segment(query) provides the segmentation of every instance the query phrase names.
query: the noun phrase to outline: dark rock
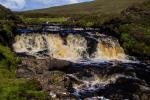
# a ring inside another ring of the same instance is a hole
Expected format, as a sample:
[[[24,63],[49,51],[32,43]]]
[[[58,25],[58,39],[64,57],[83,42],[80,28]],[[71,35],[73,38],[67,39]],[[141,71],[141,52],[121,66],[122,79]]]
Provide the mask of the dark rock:
[[[105,89],[99,91],[100,94],[98,95],[102,95],[112,100],[119,100],[123,99],[136,100],[149,100],[147,99],[140,99],[141,96],[144,95],[144,98],[149,98],[150,96],[150,88],[148,88],[148,87],[142,80],[131,78],[130,78],[121,77],[117,79],[115,83],[109,84],[105,87]]]
[[[49,70],[62,70],[67,69],[67,68],[72,66],[72,63],[68,61],[64,60],[54,59],[50,59],[49,68]]]

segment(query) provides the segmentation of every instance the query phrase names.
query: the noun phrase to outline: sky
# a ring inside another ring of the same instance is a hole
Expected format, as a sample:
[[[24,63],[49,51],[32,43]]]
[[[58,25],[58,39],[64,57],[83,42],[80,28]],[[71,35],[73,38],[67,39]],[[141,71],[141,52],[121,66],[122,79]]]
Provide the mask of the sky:
[[[6,7],[14,11],[22,11],[36,9],[46,8],[55,6],[59,6],[64,5],[77,3],[89,1],[93,1],[91,0],[0,0],[0,4],[1,4]]]

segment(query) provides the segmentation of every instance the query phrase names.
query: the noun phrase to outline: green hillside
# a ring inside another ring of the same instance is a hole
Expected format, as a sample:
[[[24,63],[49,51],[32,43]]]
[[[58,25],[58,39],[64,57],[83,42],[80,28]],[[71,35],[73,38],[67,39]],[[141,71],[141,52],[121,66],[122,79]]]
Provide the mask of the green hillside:
[[[68,5],[58,7],[54,7],[45,9],[38,10],[28,11],[24,13],[45,13],[55,15],[63,15],[80,14],[93,14],[100,15],[107,14],[105,15],[110,14],[115,14],[119,13],[124,9],[130,6],[135,3],[140,3],[144,1],[146,0],[94,0],[96,1],[83,3]]]
[[[126,9],[130,6],[131,6],[135,4],[141,3],[147,0],[94,0],[96,1],[82,3],[76,4],[67,5],[58,7],[53,7],[45,9],[41,9],[28,11],[19,13],[19,15],[24,16],[25,22],[32,22],[32,23],[37,21],[37,23],[46,21],[42,19],[41,21],[41,18],[50,18],[54,17],[56,21],[56,19],[56,18],[61,19],[63,19],[58,21],[61,22],[61,21],[66,24],[73,25],[89,27],[98,27],[106,21],[107,21],[116,17],[120,16],[121,12]],[[64,22],[63,18],[61,17],[65,17],[68,18],[69,16],[69,20],[68,20]],[[46,20],[54,23],[55,21],[52,21],[52,19]],[[56,22],[58,22],[57,20]]]
[[[12,15],[11,11],[8,9],[7,9],[4,7],[0,5],[0,19],[4,19]]]
[[[119,39],[120,43],[126,52],[127,54],[138,57],[141,59],[150,59],[150,1],[148,1],[146,2],[141,4],[135,5],[132,6],[122,12],[121,16],[120,16],[109,21],[104,23],[101,27],[104,31],[104,33],[117,37]]]
[[[41,89],[39,84],[40,83],[35,80],[31,80],[23,79],[16,78],[16,72],[17,64],[18,64],[20,60],[19,59],[11,50],[12,40],[14,35],[13,29],[14,30],[16,26],[15,25],[16,22],[20,22],[20,18],[19,18],[13,14],[10,10],[0,5],[0,80],[0,100],[28,100],[29,98],[33,100],[48,100],[47,97],[47,96]]]

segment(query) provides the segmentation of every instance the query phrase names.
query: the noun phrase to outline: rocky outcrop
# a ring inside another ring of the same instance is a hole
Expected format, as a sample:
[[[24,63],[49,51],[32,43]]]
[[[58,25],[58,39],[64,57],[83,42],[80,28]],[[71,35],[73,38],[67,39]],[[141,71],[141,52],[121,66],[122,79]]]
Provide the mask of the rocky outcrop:
[[[34,57],[29,57],[30,56],[26,57],[23,57],[21,63],[18,68],[17,73],[17,77],[29,77],[33,76],[37,74],[42,74],[46,71],[55,70],[64,70],[69,67],[71,66],[71,62],[62,60],[48,58],[42,59],[38,59]]]
[[[29,56],[27,57],[22,57],[22,60],[16,72],[16,76],[19,78],[33,78],[39,81],[42,87],[43,91],[46,91],[51,97],[56,99],[57,98],[74,98],[73,95],[72,97],[68,91],[68,90],[72,88],[72,82],[69,76],[60,70],[64,70],[71,66],[71,62],[66,61],[62,60],[48,58],[42,59],[38,59],[34,57]],[[58,71],[59,70],[61,71]]]
[[[105,89],[101,90],[97,93],[99,93],[99,95],[104,95],[106,97],[111,99],[112,100],[119,100],[123,99],[136,100],[149,100],[150,96],[150,89],[147,84],[143,81],[138,79],[130,78],[121,77],[117,79],[115,83],[110,84],[105,87]]]
[[[48,72],[44,72],[44,74],[35,76],[37,80],[39,80],[42,86],[44,91],[48,92],[51,97],[56,99],[57,98],[64,98],[62,99],[68,98],[66,99],[71,98],[73,98],[73,96],[71,96],[68,90],[72,88],[72,83],[70,79],[67,75],[67,74],[64,73],[59,71],[46,71]]]
[[[83,82],[82,84],[80,81],[80,84],[74,83],[73,84],[74,91],[71,91],[76,97],[81,99],[94,98],[98,98],[102,97],[107,98],[111,100],[120,100],[124,99],[135,100],[149,100],[150,96],[150,89],[149,78],[150,70],[149,65],[136,63],[127,63],[115,64],[108,63],[104,64],[100,64],[96,66],[90,65],[87,66],[87,65],[82,66],[76,65],[73,67],[69,68],[66,72],[66,73],[70,74]]]
[[[33,78],[39,81],[42,87],[43,91],[46,91],[52,98],[57,99],[63,98],[64,99],[72,99],[70,100],[79,99],[83,99],[106,98],[113,100],[129,99],[130,100],[149,100],[150,96],[150,77],[149,79],[150,71],[150,65],[143,63],[125,63],[114,61],[115,62],[93,63],[84,64],[80,63],[72,63],[67,61],[55,59],[46,58],[44,59],[38,59],[33,57],[29,57],[25,58],[26,57],[22,58],[22,62],[19,67],[18,65],[18,69],[16,72],[16,76],[20,78],[24,77],[27,78]]]

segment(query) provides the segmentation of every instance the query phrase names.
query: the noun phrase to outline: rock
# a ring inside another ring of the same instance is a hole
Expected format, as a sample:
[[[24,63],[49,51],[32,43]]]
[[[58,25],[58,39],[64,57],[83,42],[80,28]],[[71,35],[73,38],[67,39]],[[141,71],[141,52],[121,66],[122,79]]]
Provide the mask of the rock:
[[[83,65],[79,64],[74,64],[68,61],[67,61],[56,59],[47,58],[43,59],[39,59],[31,57],[32,58],[28,57],[22,59],[22,62],[16,73],[18,78],[19,77],[24,77],[28,78],[33,77],[39,81],[41,85],[43,90],[47,92],[51,97],[57,100],[62,99],[72,99],[70,100],[78,99],[95,98],[95,97],[99,98],[102,97],[107,98],[111,100],[120,100],[124,99],[139,100],[149,100],[150,96],[150,81],[149,77],[150,73],[150,66],[142,63],[141,64],[131,63],[120,63],[112,62],[116,64],[108,63],[95,64],[91,64],[87,65],[88,64]]]
[[[105,97],[110,99],[113,100],[129,99],[130,100],[149,100],[147,99],[141,99],[141,96],[144,95],[144,98],[149,98],[150,96],[150,88],[145,89],[144,90],[143,85],[148,87],[142,80],[131,78],[121,77],[117,79],[115,83],[113,83],[106,85],[104,89],[101,90],[97,93],[101,93],[99,95],[105,96]]]
[[[22,62],[20,66],[25,66],[30,69],[34,72],[36,72],[37,74],[41,74],[44,72],[42,71],[55,70],[63,70],[71,66],[71,62],[63,60],[54,59],[50,58],[39,59],[31,57],[26,57],[28,58],[22,58]]]
[[[76,90],[78,91],[76,97],[78,97],[81,99],[89,98],[93,98],[95,96],[100,96],[107,98],[111,100],[120,100],[124,99],[135,100],[150,100],[147,98],[150,98],[150,93],[149,80],[150,68],[148,67],[149,66],[144,64],[128,63],[119,63],[115,65],[106,65],[105,67],[101,67],[104,65],[95,66],[91,65],[86,65],[81,67],[79,66],[74,66],[69,68],[66,72],[77,78],[76,80],[80,80],[84,82],[89,82],[89,83],[84,85],[84,83],[79,84],[75,84],[78,86],[76,87],[74,87],[74,89],[73,93],[77,93],[75,92]],[[93,89],[94,87],[94,91],[89,89]],[[96,79],[96,84],[94,79]],[[92,85],[93,84],[94,84],[96,85]],[[99,79],[99,83],[98,81]]]
[[[19,78],[30,78],[34,76],[34,72],[29,69],[25,68],[19,68],[16,72],[16,77]]]
[[[73,98],[69,95],[71,94],[67,91],[72,88],[72,84],[70,79],[64,72],[56,71],[47,71],[49,72],[44,72],[44,74],[42,75],[37,76],[39,75],[36,76],[36,77],[40,82],[42,84],[43,90],[49,92],[50,96],[54,97],[55,98]]]
[[[68,61],[57,59],[50,59],[49,70],[62,70],[67,69],[67,68],[72,66],[72,63]]]

